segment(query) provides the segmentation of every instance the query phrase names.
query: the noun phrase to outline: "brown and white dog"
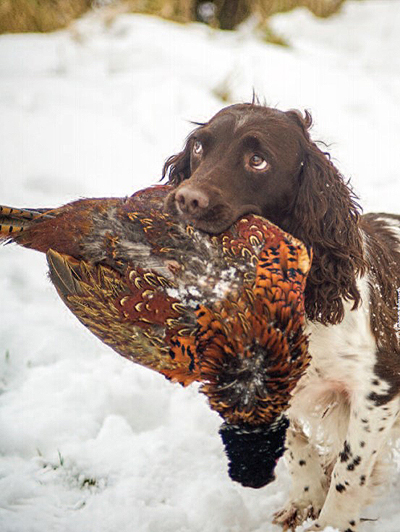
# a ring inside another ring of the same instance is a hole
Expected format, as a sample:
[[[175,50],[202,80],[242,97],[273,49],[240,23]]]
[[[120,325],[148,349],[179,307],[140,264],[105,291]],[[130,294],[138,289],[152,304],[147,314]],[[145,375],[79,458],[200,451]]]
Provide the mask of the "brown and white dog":
[[[369,214],[362,216],[352,190],[324,152],[310,138],[311,116],[293,110],[285,112],[255,104],[238,104],[223,109],[207,123],[199,125],[189,137],[182,152],[169,158],[163,172],[176,187],[167,198],[164,208],[208,233],[218,233],[228,228],[236,219],[249,212],[262,215],[314,248],[314,259],[306,289],[306,307],[310,340],[311,365],[295,390],[289,412],[290,423],[286,443],[286,456],[293,481],[291,495],[285,507],[275,514],[275,522],[292,531],[308,517],[315,519],[309,530],[323,530],[328,524],[344,532],[355,532],[360,522],[360,510],[372,500],[374,488],[383,482],[381,472],[396,436],[400,402],[400,345],[398,335],[398,297],[400,286],[400,216],[388,214]]]

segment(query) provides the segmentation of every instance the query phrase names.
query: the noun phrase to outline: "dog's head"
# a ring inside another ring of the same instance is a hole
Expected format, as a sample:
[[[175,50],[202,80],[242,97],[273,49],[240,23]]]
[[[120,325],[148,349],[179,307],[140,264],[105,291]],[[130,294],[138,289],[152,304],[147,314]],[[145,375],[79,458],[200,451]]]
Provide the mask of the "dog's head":
[[[201,230],[213,234],[222,232],[243,215],[250,213],[261,215],[314,248],[314,259],[306,290],[306,308],[308,317],[325,324],[340,322],[344,315],[343,299],[354,301],[354,309],[360,303],[360,296],[356,283],[357,275],[365,271],[366,265],[359,225],[359,206],[350,186],[332,163],[329,154],[322,151],[310,138],[309,129],[313,121],[307,110],[304,116],[294,109],[286,112],[256,104],[236,104],[221,110],[208,123],[200,125],[189,137],[182,152],[169,158],[164,165],[164,174],[175,187],[166,198],[165,210]]]
[[[165,207],[166,211],[179,216],[197,228],[213,234],[226,230],[232,223],[245,214],[252,213],[261,215],[280,225],[291,209],[299,184],[299,176],[302,170],[304,155],[304,133],[306,126],[300,113],[293,111],[285,112],[255,104],[239,104],[225,108],[214,116],[208,123],[201,125],[191,133],[182,152],[171,157],[165,164],[164,173],[176,187],[167,197]]]

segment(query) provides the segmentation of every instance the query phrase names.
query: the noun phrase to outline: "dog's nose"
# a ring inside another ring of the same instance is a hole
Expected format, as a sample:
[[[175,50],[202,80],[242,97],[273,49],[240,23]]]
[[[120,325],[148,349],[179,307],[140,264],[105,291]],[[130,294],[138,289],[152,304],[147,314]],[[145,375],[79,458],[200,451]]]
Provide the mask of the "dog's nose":
[[[194,215],[198,214],[209,206],[209,199],[206,194],[196,189],[188,187],[182,187],[175,195],[175,200],[179,211],[186,214]]]

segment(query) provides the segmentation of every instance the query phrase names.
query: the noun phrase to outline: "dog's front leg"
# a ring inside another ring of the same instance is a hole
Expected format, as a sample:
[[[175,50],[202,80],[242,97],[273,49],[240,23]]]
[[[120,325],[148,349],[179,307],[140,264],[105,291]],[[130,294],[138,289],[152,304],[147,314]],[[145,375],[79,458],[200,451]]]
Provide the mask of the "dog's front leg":
[[[354,396],[352,400],[347,435],[342,448],[332,472],[329,490],[318,520],[306,531],[315,531],[322,530],[327,526],[337,527],[341,532],[355,532],[359,523],[361,510],[370,498],[371,484],[370,480],[377,458],[389,435],[399,410],[399,401],[398,397],[382,405],[377,405],[374,396],[366,395],[363,391],[360,398]]]
[[[290,498],[282,509],[274,514],[274,518],[273,522],[282,526],[284,530],[295,530],[297,526],[303,523],[309,517],[314,518],[318,517],[326,496],[328,484],[326,476],[320,461],[320,457],[318,451],[311,443],[301,428],[292,419],[291,426],[287,432],[285,457],[291,477],[292,483]]]

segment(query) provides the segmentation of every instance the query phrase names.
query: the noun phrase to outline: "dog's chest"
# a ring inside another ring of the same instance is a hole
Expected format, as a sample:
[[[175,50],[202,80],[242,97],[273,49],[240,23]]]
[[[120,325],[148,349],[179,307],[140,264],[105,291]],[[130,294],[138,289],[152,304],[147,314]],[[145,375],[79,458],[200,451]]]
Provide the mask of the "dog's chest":
[[[310,335],[310,342],[309,347],[312,359],[309,368],[298,384],[294,392],[292,402],[292,412],[296,412],[296,416],[306,417],[316,415],[318,410],[323,409],[332,398],[349,403],[354,394],[367,393],[371,390],[371,382],[375,382],[375,390],[379,393],[384,393],[388,388],[388,384],[376,377],[374,370],[377,359],[375,339],[371,331],[370,324],[368,288],[366,280],[360,280],[359,285],[363,302],[357,310],[351,311],[351,305],[346,303],[346,310],[344,319],[340,324],[332,326],[325,326],[311,322],[308,326],[308,331]]]

